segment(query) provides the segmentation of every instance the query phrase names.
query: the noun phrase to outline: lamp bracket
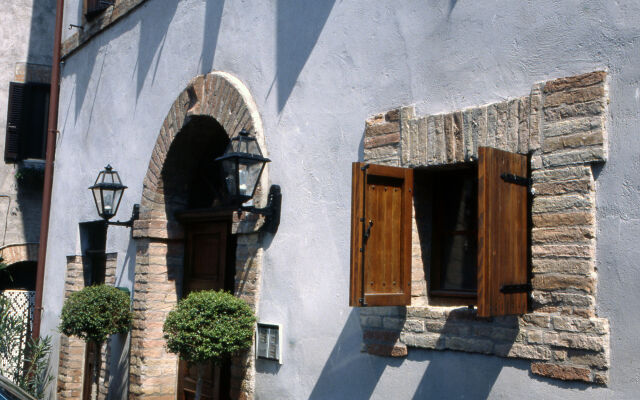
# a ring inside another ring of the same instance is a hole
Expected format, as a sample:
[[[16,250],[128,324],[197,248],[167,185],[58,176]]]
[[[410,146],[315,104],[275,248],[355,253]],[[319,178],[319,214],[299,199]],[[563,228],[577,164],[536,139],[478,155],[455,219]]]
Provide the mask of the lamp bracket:
[[[240,206],[239,211],[243,211],[263,215],[265,216],[265,221],[262,229],[267,232],[274,234],[277,230],[280,220],[280,213],[282,196],[280,185],[272,185],[269,191],[267,206],[263,208],[257,208],[254,206]]]
[[[139,215],[140,205],[138,204],[134,204],[131,217],[128,221],[106,221],[108,225],[123,226],[129,227],[133,227],[134,221],[138,219],[139,219]]]

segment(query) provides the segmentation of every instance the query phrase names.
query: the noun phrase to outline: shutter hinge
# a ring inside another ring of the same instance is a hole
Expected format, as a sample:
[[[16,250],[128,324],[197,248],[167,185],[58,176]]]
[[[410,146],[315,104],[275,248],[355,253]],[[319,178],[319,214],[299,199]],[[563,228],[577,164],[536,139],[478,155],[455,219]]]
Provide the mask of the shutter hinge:
[[[500,292],[504,294],[523,293],[527,293],[532,290],[531,289],[531,285],[529,284],[514,284],[510,285],[504,285],[500,288]]]
[[[365,170],[369,168],[370,165],[368,164],[364,164],[361,168],[361,170],[365,171]]]
[[[366,303],[364,298],[359,298],[358,301],[360,304],[360,305],[365,306],[367,306],[367,303]]]
[[[531,184],[531,179],[513,174],[509,173],[503,173],[502,172],[501,177],[505,182],[512,183],[523,186],[530,186]]]

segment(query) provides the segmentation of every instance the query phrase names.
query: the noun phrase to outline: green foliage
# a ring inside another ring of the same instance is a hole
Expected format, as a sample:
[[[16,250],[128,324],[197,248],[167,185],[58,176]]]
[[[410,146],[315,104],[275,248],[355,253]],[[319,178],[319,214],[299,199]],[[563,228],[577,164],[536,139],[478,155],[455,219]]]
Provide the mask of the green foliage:
[[[47,337],[35,340],[26,337],[26,345],[22,351],[23,336],[26,330],[21,317],[10,314],[10,302],[6,299],[0,296],[0,356],[7,362],[0,365],[0,374],[12,380],[18,386],[37,398],[44,398],[45,391],[48,384],[53,380],[53,376],[49,374],[49,356],[51,348],[51,338]]]
[[[170,352],[179,354],[180,358],[190,362],[198,364],[210,361],[218,364],[228,357],[251,346],[255,320],[252,310],[244,301],[227,292],[210,290],[190,293],[186,298],[181,300],[175,309],[169,313],[165,321],[163,329],[168,348]]]
[[[49,355],[51,348],[51,338],[49,336],[35,340],[28,338],[25,353],[25,364],[27,367],[22,374],[18,375],[16,381],[17,385],[39,399],[43,399],[45,394],[45,390],[48,385],[54,378],[49,372]]]
[[[112,334],[127,332],[131,323],[132,315],[130,308],[130,299],[127,293],[114,287],[105,285],[89,286],[80,291],[71,294],[64,304],[61,315],[60,331],[68,336],[77,336],[87,341],[91,341],[101,344]]]

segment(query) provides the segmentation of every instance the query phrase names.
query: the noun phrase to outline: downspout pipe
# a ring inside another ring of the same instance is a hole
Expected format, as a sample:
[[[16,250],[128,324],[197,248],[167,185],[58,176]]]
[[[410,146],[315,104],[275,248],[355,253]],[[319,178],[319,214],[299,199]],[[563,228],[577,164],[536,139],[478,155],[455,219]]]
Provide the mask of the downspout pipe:
[[[56,15],[50,89],[50,100],[48,114],[48,121],[45,168],[43,191],[42,209],[36,279],[35,306],[33,320],[32,336],[35,340],[39,337],[43,309],[42,304],[46,257],[50,216],[54,163],[57,133],[60,79],[61,40],[63,17],[64,0],[57,0],[56,7]]]

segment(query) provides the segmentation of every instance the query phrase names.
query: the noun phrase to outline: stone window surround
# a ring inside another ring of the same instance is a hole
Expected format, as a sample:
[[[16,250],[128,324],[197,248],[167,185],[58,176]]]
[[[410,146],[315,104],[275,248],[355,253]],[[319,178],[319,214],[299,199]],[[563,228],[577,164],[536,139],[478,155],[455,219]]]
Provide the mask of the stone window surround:
[[[442,115],[416,116],[413,107],[405,107],[374,116],[366,121],[364,147],[364,162],[414,168],[468,162],[477,158],[477,146],[484,145],[523,154],[531,153],[533,187],[536,192],[532,207],[532,293],[530,297],[532,312],[523,315],[482,319],[467,307],[443,306],[430,304],[416,223],[414,218],[412,277],[412,305],[408,307],[373,307],[360,309],[364,351],[383,356],[407,356],[407,346],[427,349],[464,351],[531,360],[531,372],[551,378],[607,384],[608,380],[610,334],[608,321],[595,315],[595,184],[590,164],[606,161],[606,123],[607,103],[606,72],[596,72],[534,84],[530,95]]]

